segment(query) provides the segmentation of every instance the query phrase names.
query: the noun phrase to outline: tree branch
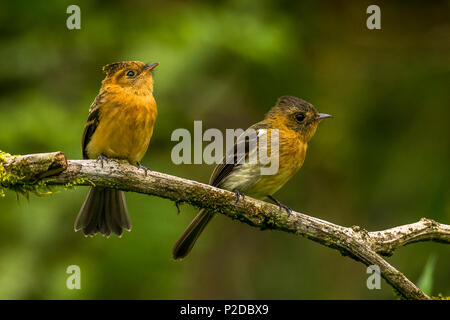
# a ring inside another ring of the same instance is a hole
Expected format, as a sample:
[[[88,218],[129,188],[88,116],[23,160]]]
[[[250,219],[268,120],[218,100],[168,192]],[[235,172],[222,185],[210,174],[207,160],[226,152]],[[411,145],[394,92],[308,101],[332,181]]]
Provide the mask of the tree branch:
[[[274,205],[247,197],[236,204],[234,193],[190,180],[152,171],[146,177],[143,171],[133,166],[113,160],[104,163],[103,167],[95,160],[66,160],[61,152],[44,154],[33,154],[15,157],[6,154],[0,155],[0,163],[3,162],[3,170],[0,165],[0,188],[23,192],[36,191],[40,188],[52,185],[93,185],[152,195],[172,200],[178,203],[183,202],[237,219],[259,229],[272,229],[296,234],[305,237],[328,247],[339,250],[343,254],[363,263],[368,266],[375,265],[379,267],[381,276],[406,299],[428,299],[430,298],[400,272],[383,259],[380,255],[391,255],[396,248],[418,241],[432,241],[450,244],[450,226],[423,218],[418,222],[381,231],[369,232],[357,226],[349,228],[341,226],[294,211],[290,216]]]
[[[450,226],[439,223],[431,219],[423,218],[418,222],[400,226],[381,231],[371,232],[368,233],[372,243],[371,247],[375,251],[383,255],[388,256],[392,255],[395,249],[401,246],[417,242],[432,241],[446,243],[450,243]]]

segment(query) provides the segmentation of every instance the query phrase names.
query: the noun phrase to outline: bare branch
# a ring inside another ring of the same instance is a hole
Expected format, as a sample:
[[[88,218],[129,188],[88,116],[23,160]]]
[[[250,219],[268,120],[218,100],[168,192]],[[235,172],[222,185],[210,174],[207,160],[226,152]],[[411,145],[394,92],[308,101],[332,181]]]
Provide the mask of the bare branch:
[[[446,243],[450,243],[450,226],[439,223],[431,219],[423,218],[418,222],[381,231],[369,232],[369,235],[372,240],[372,249],[383,255],[389,256],[393,254],[394,250],[401,246],[404,246],[411,243],[428,241],[432,241]]]
[[[236,204],[234,193],[190,180],[152,171],[145,176],[143,171],[133,166],[112,160],[104,163],[103,167],[94,160],[70,160],[66,162],[63,153],[51,153],[47,154],[26,155],[13,161],[6,156],[5,172],[11,171],[27,176],[13,184],[0,179],[1,187],[17,190],[22,182],[29,183],[35,179],[42,185],[93,185],[152,195],[172,200],[178,203],[183,202],[237,219],[257,228],[278,230],[291,233],[305,237],[328,247],[339,250],[342,254],[368,265],[377,265],[383,278],[403,296],[408,299],[428,299],[430,298],[401,273],[379,255],[392,255],[394,250],[400,246],[419,241],[434,241],[450,244],[450,226],[427,219],[411,224],[397,227],[382,231],[370,232],[356,226],[350,228],[341,226],[294,211],[290,216],[274,205],[247,197]],[[14,165],[21,162],[20,170]],[[29,163],[25,170],[23,165]],[[44,170],[47,166],[48,172]]]

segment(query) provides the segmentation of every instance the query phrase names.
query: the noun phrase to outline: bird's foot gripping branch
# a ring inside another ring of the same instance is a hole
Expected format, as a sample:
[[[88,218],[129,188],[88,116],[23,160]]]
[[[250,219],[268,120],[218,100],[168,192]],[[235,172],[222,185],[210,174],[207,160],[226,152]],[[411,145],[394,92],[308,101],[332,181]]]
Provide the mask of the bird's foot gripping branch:
[[[341,226],[294,211],[289,215],[274,205],[247,197],[236,203],[235,193],[190,180],[152,171],[146,175],[137,167],[112,161],[102,166],[94,160],[67,160],[62,152],[14,156],[0,152],[0,193],[4,193],[7,189],[28,195],[30,192],[40,194],[49,192],[53,186],[58,185],[66,187],[77,185],[104,187],[152,195],[168,199],[178,203],[182,202],[236,219],[258,228],[278,230],[302,236],[326,246],[340,251],[343,255],[348,256],[368,266],[375,265],[379,268],[381,276],[403,297],[409,299],[431,299],[399,271],[388,263],[382,256],[392,255],[396,248],[419,241],[432,241],[450,244],[450,226],[425,218],[417,222],[380,231],[370,232],[356,226],[350,228]]]

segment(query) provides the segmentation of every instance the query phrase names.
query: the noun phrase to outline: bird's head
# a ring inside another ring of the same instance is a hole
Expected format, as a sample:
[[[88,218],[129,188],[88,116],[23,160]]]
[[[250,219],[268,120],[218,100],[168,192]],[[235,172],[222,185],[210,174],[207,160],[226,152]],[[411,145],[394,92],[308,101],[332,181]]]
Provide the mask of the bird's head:
[[[102,83],[103,86],[114,85],[126,89],[130,89],[136,92],[145,92],[149,90],[150,94],[153,90],[153,79],[152,70],[160,64],[158,63],[148,64],[138,61],[125,61],[123,62],[118,62],[107,65],[103,67],[103,71],[105,72],[106,76]]]
[[[309,103],[299,98],[292,96],[283,96],[278,99],[276,105],[266,114],[266,120],[270,121],[272,126],[275,128],[280,127],[285,127],[289,130],[291,130],[296,133],[303,142],[308,142],[314,134],[321,120],[332,117],[331,115],[320,113]]]

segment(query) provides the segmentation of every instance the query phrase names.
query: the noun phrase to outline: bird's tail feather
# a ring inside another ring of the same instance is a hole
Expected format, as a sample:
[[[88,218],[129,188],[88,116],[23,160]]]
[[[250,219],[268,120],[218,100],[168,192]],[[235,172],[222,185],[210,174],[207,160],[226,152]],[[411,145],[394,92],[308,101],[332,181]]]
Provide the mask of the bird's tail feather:
[[[173,248],[172,253],[174,259],[179,259],[183,258],[190,252],[196,241],[206,226],[213,217],[214,213],[207,212],[205,209],[202,209],[192,221],[188,226],[182,235],[176,243]]]
[[[120,237],[124,229],[131,230],[131,224],[126,204],[124,192],[119,190],[94,187],[91,187],[79,212],[74,226],[75,231],[82,230],[85,235],[94,235],[99,232],[108,237],[112,232]]]

